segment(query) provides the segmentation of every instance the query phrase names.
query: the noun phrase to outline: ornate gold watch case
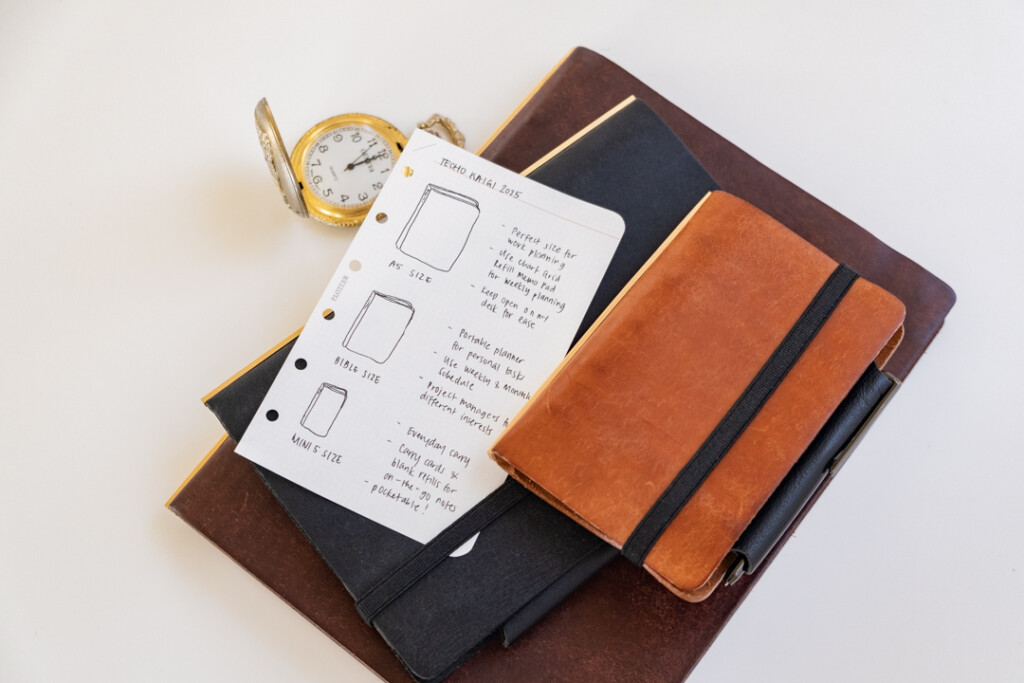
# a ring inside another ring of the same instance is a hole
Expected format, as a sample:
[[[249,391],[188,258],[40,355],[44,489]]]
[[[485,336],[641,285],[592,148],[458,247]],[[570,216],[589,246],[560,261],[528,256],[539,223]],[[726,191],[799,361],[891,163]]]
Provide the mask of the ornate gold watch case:
[[[255,110],[256,124],[265,159],[288,207],[300,216],[309,217],[332,226],[353,226],[362,223],[408,140],[396,127],[381,118],[361,113],[352,113],[331,117],[315,125],[304,134],[289,156],[266,99],[261,99]],[[418,126],[461,147],[464,143],[463,136],[448,118],[435,114],[427,121]]]

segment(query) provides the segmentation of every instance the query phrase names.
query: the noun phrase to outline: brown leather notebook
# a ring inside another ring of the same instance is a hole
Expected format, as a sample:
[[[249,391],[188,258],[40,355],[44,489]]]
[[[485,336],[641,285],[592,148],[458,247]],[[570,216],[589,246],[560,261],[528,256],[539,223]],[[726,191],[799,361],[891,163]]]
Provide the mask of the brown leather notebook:
[[[712,192],[698,205],[598,319],[495,443],[490,455],[518,481],[640,563],[675,594],[689,601],[704,600],[722,579],[736,541],[871,362],[882,368],[900,341],[905,308],[893,295],[851,272],[756,208],[725,192]]]
[[[836,260],[850,264],[863,276],[894,293],[907,304],[906,337],[887,368],[902,380],[924,350],[956,299],[951,289],[939,279],[737,148],[612,62],[586,48],[576,48],[547,75],[479,154],[519,172],[629,95],[643,99],[667,122],[725,189],[761,208]],[[584,679],[594,681],[680,681],[689,674],[761,573],[761,569],[698,604],[681,601],[638,568],[623,559],[615,561],[557,607],[507,650],[494,640],[449,677],[448,681],[503,681]],[[358,616],[348,593],[273,497],[254,470],[226,441],[203,461],[170,500],[167,506],[387,681],[410,680],[385,643]]]

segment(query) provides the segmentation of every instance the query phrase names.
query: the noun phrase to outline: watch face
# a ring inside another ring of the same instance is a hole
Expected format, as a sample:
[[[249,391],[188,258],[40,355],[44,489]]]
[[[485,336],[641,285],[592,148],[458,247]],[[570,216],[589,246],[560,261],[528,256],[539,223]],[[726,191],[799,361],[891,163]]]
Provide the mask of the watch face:
[[[394,147],[379,133],[367,125],[343,125],[329,130],[318,137],[310,147],[303,162],[304,180],[306,187],[321,201],[340,208],[354,208],[369,204],[375,199],[397,158]]]

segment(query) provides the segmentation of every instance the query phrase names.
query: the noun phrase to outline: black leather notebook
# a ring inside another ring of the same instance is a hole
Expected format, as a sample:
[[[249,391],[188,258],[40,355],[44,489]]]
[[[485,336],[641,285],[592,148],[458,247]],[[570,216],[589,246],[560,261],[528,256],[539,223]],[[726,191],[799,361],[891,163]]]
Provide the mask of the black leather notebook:
[[[378,630],[413,676],[425,682],[446,676],[500,630],[509,642],[613,558],[617,551],[510,481],[426,546],[328,501],[258,466],[264,481],[353,596],[362,615]],[[700,199],[718,186],[675,135],[643,102],[633,101],[621,105],[524,173],[545,185],[619,213],[625,221],[626,232],[581,326],[577,339]],[[234,439],[240,438],[289,352],[290,343],[274,352],[205,401]],[[449,550],[480,532],[470,553],[449,558]]]

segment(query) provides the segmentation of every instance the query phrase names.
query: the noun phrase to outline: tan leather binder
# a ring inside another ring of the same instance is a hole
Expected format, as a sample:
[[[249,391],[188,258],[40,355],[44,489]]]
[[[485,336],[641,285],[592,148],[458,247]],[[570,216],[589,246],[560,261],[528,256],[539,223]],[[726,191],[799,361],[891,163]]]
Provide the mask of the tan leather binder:
[[[693,602],[704,599],[721,581],[734,543],[872,361],[883,367],[901,338],[905,306],[890,293],[856,275],[753,206],[725,192],[712,192],[701,202],[601,316],[493,446],[492,457],[516,479],[640,563],[675,594]]]

